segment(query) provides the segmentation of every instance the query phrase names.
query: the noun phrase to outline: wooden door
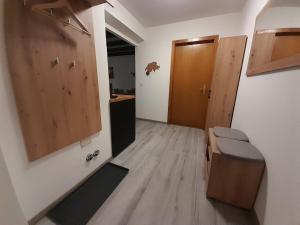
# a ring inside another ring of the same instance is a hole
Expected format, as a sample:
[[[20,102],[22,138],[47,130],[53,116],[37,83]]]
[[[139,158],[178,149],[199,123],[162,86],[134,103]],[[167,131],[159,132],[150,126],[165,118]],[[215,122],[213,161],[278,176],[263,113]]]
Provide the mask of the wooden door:
[[[207,119],[206,126],[206,130],[215,126],[231,127],[231,124],[234,107],[241,71],[245,49],[246,46],[247,36],[236,36],[234,37],[230,37],[222,38],[219,40],[217,53],[211,91],[211,97],[209,103]]]
[[[210,88],[214,65],[218,36],[210,36],[197,39],[177,41],[173,42],[173,51],[170,90],[169,113],[169,123],[205,129],[205,122],[208,104],[208,97]]]

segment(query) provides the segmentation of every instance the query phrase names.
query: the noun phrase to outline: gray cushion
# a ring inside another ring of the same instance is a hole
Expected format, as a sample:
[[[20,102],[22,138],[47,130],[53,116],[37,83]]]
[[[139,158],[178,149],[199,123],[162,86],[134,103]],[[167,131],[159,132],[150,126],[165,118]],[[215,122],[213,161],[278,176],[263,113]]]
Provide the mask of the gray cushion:
[[[260,161],[264,161],[264,158],[258,149],[249,143],[244,141],[239,141],[226,138],[217,138],[217,146],[221,153],[222,153],[226,155],[243,159],[250,160]]]
[[[249,139],[246,134],[239,130],[235,129],[228,128],[222,127],[215,127],[214,126],[213,131],[215,135],[215,136],[224,138],[228,138],[241,141],[245,141],[249,142]]]

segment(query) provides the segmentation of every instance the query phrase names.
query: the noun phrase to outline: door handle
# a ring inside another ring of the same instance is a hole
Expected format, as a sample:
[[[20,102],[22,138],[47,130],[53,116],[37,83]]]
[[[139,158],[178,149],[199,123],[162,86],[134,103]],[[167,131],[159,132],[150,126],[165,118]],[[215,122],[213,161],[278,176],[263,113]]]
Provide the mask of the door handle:
[[[211,90],[208,90],[208,97],[210,100],[211,94]]]

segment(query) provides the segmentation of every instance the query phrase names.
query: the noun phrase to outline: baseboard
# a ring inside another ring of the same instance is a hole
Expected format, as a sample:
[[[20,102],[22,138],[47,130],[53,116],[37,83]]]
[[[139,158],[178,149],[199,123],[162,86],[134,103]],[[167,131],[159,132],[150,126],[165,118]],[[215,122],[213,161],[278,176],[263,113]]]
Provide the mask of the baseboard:
[[[167,122],[160,121],[148,119],[135,117],[137,118],[135,119],[141,120],[153,122],[159,123],[168,124]]]
[[[52,209],[63,199],[71,193],[81,185],[89,178],[94,174],[102,167],[108,162],[112,160],[112,157],[110,157],[110,158],[106,160],[91,173],[82,180],[69,190],[60,197],[59,198],[55,200],[31,219],[28,222],[29,225],[33,225],[37,224],[40,220],[46,216],[48,212]]]
[[[254,208],[253,210],[253,219],[255,223],[255,225],[260,225],[260,223],[258,219],[257,213],[256,212]]]

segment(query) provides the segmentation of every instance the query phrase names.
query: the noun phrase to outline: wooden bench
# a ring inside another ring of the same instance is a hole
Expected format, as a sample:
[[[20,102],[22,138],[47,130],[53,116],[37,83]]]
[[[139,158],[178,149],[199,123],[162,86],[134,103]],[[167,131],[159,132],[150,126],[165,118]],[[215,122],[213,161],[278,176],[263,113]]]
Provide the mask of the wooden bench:
[[[215,136],[212,127],[209,130],[209,139],[206,151],[206,172],[207,196],[214,199],[245,209],[252,209],[254,205],[259,188],[262,178],[265,166],[265,161],[248,160],[230,156],[224,154],[218,149],[216,136]]]

